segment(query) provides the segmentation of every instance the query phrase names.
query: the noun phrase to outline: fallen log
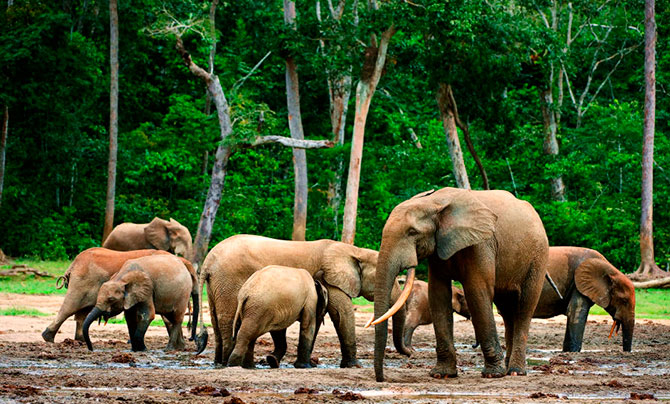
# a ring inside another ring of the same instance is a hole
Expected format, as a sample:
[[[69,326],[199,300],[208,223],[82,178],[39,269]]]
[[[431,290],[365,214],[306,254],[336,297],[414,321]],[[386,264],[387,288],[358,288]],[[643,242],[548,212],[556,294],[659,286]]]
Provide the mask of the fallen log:
[[[53,279],[54,275],[34,268],[28,267],[24,264],[17,264],[19,265],[14,265],[9,269],[4,270],[0,271],[0,276],[13,276],[27,274],[33,274],[37,276],[44,277],[49,277]]]
[[[645,281],[633,282],[634,287],[637,289],[660,288],[670,287],[670,276],[665,278],[656,279]]]

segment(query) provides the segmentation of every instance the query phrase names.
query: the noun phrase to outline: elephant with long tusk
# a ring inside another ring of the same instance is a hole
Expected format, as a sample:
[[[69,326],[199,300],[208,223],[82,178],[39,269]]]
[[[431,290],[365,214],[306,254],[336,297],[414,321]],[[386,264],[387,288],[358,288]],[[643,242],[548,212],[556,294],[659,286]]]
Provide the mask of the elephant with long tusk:
[[[396,276],[403,270],[408,269],[407,283],[401,297],[406,298],[410,292],[419,260],[427,258],[429,270],[429,301],[436,337],[437,364],[430,372],[431,376],[438,378],[457,376],[455,351],[453,341],[453,325],[451,280],[458,280],[462,283],[477,339],[481,343],[485,364],[482,377],[501,377],[506,375],[524,375],[526,371],[526,343],[532,314],[541,292],[548,252],[548,241],[541,219],[530,204],[517,198],[505,191],[475,191],[452,188],[444,188],[439,190],[424,192],[396,206],[390,214],[384,227],[378,261],[375,292],[375,314],[377,318],[375,332],[375,375],[377,381],[384,381],[383,364],[388,331],[385,321],[405,301],[399,300],[389,311],[389,295]],[[505,322],[506,355],[504,355],[497,336],[492,307],[494,302]]]

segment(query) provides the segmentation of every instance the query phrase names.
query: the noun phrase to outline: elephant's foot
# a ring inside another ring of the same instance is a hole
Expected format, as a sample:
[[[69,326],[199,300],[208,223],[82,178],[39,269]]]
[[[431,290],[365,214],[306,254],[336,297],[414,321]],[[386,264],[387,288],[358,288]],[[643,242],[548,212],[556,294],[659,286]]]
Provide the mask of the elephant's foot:
[[[254,362],[248,363],[249,362],[244,362],[242,365],[243,368],[248,369],[256,369],[256,366]]]
[[[85,342],[85,338],[83,337],[83,333],[82,335],[75,335],[75,341]]]
[[[345,358],[343,358],[340,364],[340,368],[362,368],[362,364],[355,358],[343,359]]]
[[[507,375],[512,376],[525,376],[526,374],[526,370],[524,369],[519,368],[515,367],[511,367],[507,372]]]
[[[132,345],[132,351],[137,352],[146,351],[147,349],[144,343],[142,341],[141,343],[133,344]]]
[[[270,367],[273,368],[279,368],[279,360],[273,355],[268,355],[267,357],[266,355],[266,360]]]
[[[44,330],[42,334],[42,338],[47,342],[52,342],[53,344],[56,333],[55,331],[50,331],[48,328]]]
[[[294,367],[297,368],[308,369],[313,367],[310,362],[301,362],[298,361],[294,362]]]
[[[499,378],[504,377],[506,373],[504,368],[501,364],[495,365],[486,364],[484,369],[482,372],[482,377],[485,378]]]
[[[429,373],[431,377],[440,379],[445,378],[454,378],[458,377],[458,373],[455,364],[450,364],[438,362],[435,367],[433,367]]]

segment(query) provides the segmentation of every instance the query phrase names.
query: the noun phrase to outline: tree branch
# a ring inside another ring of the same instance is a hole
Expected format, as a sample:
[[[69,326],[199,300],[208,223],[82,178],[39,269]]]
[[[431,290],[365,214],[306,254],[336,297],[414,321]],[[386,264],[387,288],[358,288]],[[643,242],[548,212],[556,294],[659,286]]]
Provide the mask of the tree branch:
[[[335,144],[330,140],[305,140],[273,135],[267,136],[260,136],[254,139],[249,145],[253,147],[265,144],[276,143],[289,147],[301,149],[311,149],[332,148]]]
[[[637,289],[660,288],[662,288],[670,286],[670,277],[664,277],[666,278],[657,279],[646,281],[637,282],[633,282],[633,286]]]

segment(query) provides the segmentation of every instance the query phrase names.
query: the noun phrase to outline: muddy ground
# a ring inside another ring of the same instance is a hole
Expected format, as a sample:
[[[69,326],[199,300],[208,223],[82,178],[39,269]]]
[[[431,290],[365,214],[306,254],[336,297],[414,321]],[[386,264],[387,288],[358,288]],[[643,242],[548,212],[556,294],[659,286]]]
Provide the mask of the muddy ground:
[[[315,402],[339,403],[354,400],[373,403],[442,402],[598,402],[670,400],[670,320],[641,320],[637,322],[632,354],[621,352],[621,336],[607,338],[612,323],[609,317],[593,316],[588,319],[583,353],[561,353],[565,317],[533,321],[529,339],[528,376],[488,380],[480,377],[483,360],[480,350],[470,348],[474,338],[472,323],[456,315],[455,331],[459,365],[459,378],[444,380],[433,380],[427,375],[435,360],[432,326],[419,327],[414,336],[415,355],[409,358],[398,355],[389,345],[385,371],[387,382],[376,384],[372,367],[374,330],[362,328],[370,313],[356,312],[358,355],[363,365],[362,369],[339,369],[340,354],[338,340],[331,322],[327,319],[317,340],[313,355],[319,362],[317,369],[295,369],[290,365],[295,359],[298,328],[296,323],[288,332],[289,351],[280,369],[268,369],[262,359],[273,349],[269,334],[260,338],[255,349],[259,370],[213,367],[213,334],[210,328],[210,344],[203,354],[195,357],[191,343],[187,352],[166,352],[167,334],[163,327],[151,327],[147,337],[148,352],[136,353],[129,350],[125,324],[92,325],[91,334],[96,351],[90,353],[83,344],[73,340],[74,322],[71,318],[63,326],[54,344],[43,342],[40,334],[53,318],[63,298],[59,296],[31,296],[0,294],[0,307],[32,307],[52,315],[48,317],[0,317],[0,402],[109,403],[127,402],[153,403],[228,402],[234,403]],[[499,336],[503,335],[502,319],[497,318]]]

